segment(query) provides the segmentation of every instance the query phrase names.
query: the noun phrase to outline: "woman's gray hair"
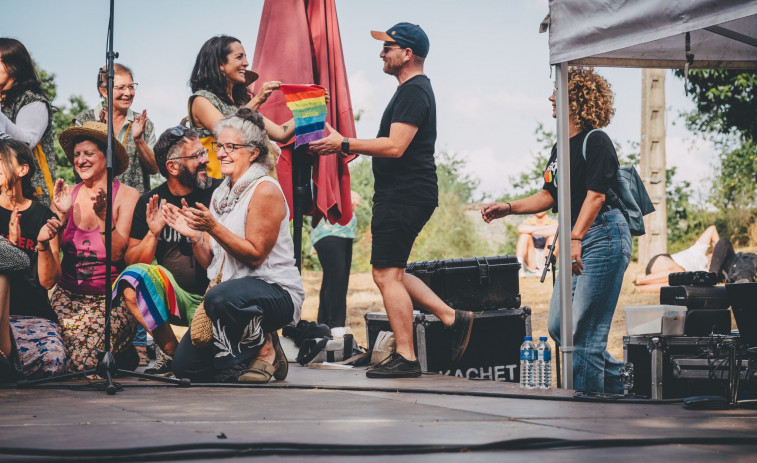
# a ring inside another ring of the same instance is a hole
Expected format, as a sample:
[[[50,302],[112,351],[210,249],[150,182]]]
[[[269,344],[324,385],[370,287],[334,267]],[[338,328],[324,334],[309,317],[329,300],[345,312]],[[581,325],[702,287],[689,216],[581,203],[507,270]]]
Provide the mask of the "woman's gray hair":
[[[247,107],[243,107],[234,114],[225,117],[220,120],[216,126],[215,131],[216,138],[225,129],[232,129],[237,133],[242,144],[259,149],[259,154],[253,163],[259,163],[270,169],[274,167],[274,159],[270,152],[270,141],[264,128],[264,122],[263,117],[259,112],[253,111]]]

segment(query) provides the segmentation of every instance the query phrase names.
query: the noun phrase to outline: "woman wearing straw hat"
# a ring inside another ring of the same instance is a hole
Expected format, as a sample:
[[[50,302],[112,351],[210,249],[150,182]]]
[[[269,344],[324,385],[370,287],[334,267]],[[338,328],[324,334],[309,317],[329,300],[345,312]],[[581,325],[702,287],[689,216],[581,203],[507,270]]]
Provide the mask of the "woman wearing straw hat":
[[[119,181],[138,190],[140,194],[150,190],[150,175],[158,172],[155,156],[152,148],[156,141],[153,123],[147,116],[147,110],[137,113],[130,109],[135,97],[138,84],[134,82],[131,69],[119,63],[114,63],[113,104],[113,121],[114,133],[116,137],[124,147],[129,157],[129,165],[126,171],[118,176]],[[98,91],[103,101],[95,107],[88,109],[77,115],[73,122],[78,126],[87,121],[96,121],[107,123],[107,84],[105,68],[98,70],[97,85]]]
[[[190,126],[197,129],[201,134],[203,146],[209,151],[208,175],[217,178],[221,178],[220,166],[215,153],[211,146],[215,139],[213,132],[216,125],[222,117],[233,114],[238,108],[245,106],[255,111],[267,100],[271,93],[281,86],[281,82],[273,81],[264,83],[253,98],[248,92],[247,87],[257,79],[258,74],[246,68],[249,64],[245,51],[239,40],[233,37],[222,35],[211,38],[205,42],[197,56],[190,80],[193,93],[189,100],[188,109]],[[280,126],[263,116],[266,131],[271,141],[286,142],[294,136],[294,123],[292,119]]]
[[[114,279],[118,276],[129,237],[133,210],[139,197],[137,190],[114,180],[112,190],[113,218],[111,224],[105,224],[107,177],[105,151],[107,140],[107,126],[99,122],[85,122],[82,126],[65,129],[59,136],[60,144],[82,182],[74,186],[64,185],[63,180],[58,178],[54,188],[53,202],[65,227],[61,234],[61,246],[63,258],[58,286],[51,298],[61,326],[65,345],[69,353],[73,371],[96,367],[96,351],[102,349],[104,339],[105,275],[106,270],[104,236],[108,229],[112,231],[111,252],[112,261],[111,272]],[[116,355],[128,353],[135,368],[138,360],[132,345],[136,322],[124,305],[112,307],[111,318],[112,350]],[[128,155],[122,144],[116,139],[113,144],[113,176],[121,174],[127,170],[129,161]],[[127,369],[130,365],[122,355],[119,365]]]
[[[29,53],[20,41],[10,38],[0,38],[0,134],[7,134],[12,138],[23,142],[33,150],[34,155],[35,171],[32,181],[39,199],[45,206],[49,206],[56,166],[55,160],[51,105],[44,93]]]

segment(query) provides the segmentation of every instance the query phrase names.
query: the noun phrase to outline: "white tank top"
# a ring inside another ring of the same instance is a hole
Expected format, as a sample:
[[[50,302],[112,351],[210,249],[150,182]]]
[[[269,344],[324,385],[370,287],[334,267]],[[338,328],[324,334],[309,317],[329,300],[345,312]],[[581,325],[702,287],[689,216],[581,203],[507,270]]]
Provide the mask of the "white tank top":
[[[213,257],[207,270],[208,278],[212,281],[218,274],[223,263],[221,282],[248,276],[258,278],[271,284],[277,284],[290,294],[294,307],[294,323],[298,322],[300,318],[300,312],[305,296],[301,277],[296,267],[293,242],[289,230],[289,209],[284,198],[286,214],[280,225],[277,241],[267,258],[260,266],[253,268],[239,261],[225,251],[217,241],[211,237],[210,243],[213,253]],[[269,176],[265,176],[253,185],[243,198],[239,200],[232,210],[220,219],[211,207],[211,212],[218,221],[237,236],[244,237],[248,206],[256,188],[265,181],[274,183],[284,197],[280,186],[276,180]]]

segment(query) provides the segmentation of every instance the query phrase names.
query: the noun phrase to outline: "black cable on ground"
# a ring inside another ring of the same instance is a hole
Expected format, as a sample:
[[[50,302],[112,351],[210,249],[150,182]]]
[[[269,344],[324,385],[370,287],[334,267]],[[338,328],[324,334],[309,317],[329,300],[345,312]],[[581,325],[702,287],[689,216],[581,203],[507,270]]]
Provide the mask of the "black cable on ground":
[[[469,445],[463,444],[440,445],[426,444],[374,445],[347,444],[279,443],[200,443],[142,447],[99,449],[48,449],[0,447],[0,455],[14,455],[28,458],[18,461],[38,461],[27,457],[55,458],[61,460],[92,461],[106,459],[110,462],[129,461],[162,461],[183,459],[248,457],[255,456],[290,456],[294,455],[329,456],[403,455],[449,453],[513,451],[531,451],[561,449],[584,449],[662,446],[673,445],[720,446],[757,446],[754,437],[672,437],[664,438],[585,439],[581,440],[538,438],[516,439]]]
[[[411,388],[382,387],[342,386],[314,385],[300,385],[283,383],[250,384],[234,383],[192,383],[191,387],[216,388],[240,388],[273,389],[315,390],[365,392],[380,392],[418,394],[446,395],[493,398],[539,400],[573,402],[641,404],[681,404],[684,398],[668,399],[656,399],[626,398],[621,396],[592,395],[579,393],[573,396],[538,395],[481,391],[457,391]],[[80,390],[83,385],[71,385],[50,383],[33,387],[37,389],[57,389]],[[123,388],[150,387],[174,387],[160,383],[153,383],[122,383]]]

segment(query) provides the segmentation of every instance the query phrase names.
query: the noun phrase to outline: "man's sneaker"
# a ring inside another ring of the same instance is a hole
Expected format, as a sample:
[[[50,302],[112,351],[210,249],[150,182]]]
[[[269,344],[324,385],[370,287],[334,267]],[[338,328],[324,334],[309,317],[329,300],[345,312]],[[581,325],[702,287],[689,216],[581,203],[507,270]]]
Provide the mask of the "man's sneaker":
[[[172,366],[172,362],[173,358],[169,355],[164,352],[161,352],[155,363],[152,367],[145,370],[143,373],[157,376],[168,377],[173,375]]]
[[[449,328],[451,336],[451,356],[452,362],[458,362],[462,357],[467,347],[469,342],[473,324],[474,316],[472,312],[468,311],[455,310],[455,319],[453,323]]]
[[[418,360],[410,361],[406,359],[398,353],[394,353],[382,362],[374,366],[367,370],[366,375],[369,378],[409,378],[422,376],[422,372]]]

